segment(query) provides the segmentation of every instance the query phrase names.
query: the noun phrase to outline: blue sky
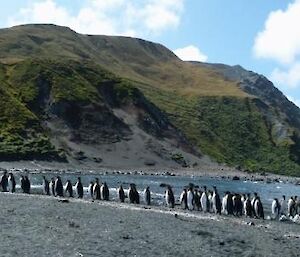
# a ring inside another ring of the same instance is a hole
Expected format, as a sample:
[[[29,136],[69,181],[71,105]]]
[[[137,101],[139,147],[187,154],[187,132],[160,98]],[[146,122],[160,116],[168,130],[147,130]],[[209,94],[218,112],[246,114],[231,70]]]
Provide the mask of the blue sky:
[[[249,1],[233,0],[99,0],[11,0],[9,1],[1,1],[0,15],[0,28],[25,23],[53,23],[68,26],[80,33],[96,34],[125,35],[139,37],[164,44],[185,60],[198,60],[202,61],[224,63],[232,65],[239,64],[250,70],[263,74],[274,82],[274,84],[300,107],[300,32],[299,28],[300,20],[300,0],[253,0]]]

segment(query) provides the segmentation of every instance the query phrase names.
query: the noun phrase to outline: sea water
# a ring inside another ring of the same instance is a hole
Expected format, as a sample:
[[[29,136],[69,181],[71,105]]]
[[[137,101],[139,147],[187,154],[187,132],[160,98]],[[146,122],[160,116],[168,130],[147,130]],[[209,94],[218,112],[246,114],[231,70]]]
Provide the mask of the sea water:
[[[177,203],[179,200],[179,196],[183,188],[189,186],[190,183],[199,186],[201,190],[204,185],[207,186],[207,190],[212,190],[212,186],[216,186],[221,197],[224,195],[224,192],[229,191],[235,193],[251,193],[252,197],[254,192],[257,192],[261,199],[266,211],[270,211],[271,204],[274,198],[281,199],[282,195],[286,195],[287,201],[292,196],[296,195],[300,198],[300,187],[291,183],[285,182],[277,182],[267,183],[264,181],[236,180],[220,178],[196,176],[176,176],[154,175],[143,175],[121,174],[83,174],[66,173],[64,174],[60,174],[64,185],[68,179],[71,180],[72,184],[75,184],[79,175],[85,190],[85,198],[89,198],[89,193],[87,192],[90,181],[94,181],[97,176],[100,182],[106,182],[110,190],[110,200],[117,200],[117,194],[116,190],[121,184],[123,187],[126,194],[130,183],[134,183],[141,194],[141,203],[143,203],[143,190],[148,186],[150,187],[152,200],[153,204],[160,205],[164,205],[164,197],[165,189],[164,185],[168,185],[172,186]],[[42,176],[45,175],[48,180],[59,175],[56,173],[44,173],[42,174],[29,174],[32,186],[32,191],[38,193],[42,193]]]

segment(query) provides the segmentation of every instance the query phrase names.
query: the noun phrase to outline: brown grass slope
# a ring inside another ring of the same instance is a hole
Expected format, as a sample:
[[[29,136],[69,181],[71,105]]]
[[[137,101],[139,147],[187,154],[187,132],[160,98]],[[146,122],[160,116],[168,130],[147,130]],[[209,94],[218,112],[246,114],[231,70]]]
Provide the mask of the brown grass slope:
[[[32,99],[36,94],[35,89],[40,86],[32,77],[26,78],[26,74],[22,73],[23,64],[27,59],[34,60],[32,69],[38,69],[35,74],[45,74],[45,81],[50,80],[53,85],[52,89],[56,97],[69,96],[73,102],[92,101],[100,102],[107,97],[96,92],[100,86],[111,86],[102,80],[99,70],[105,70],[130,84],[130,89],[125,91],[139,90],[151,104],[159,108],[162,115],[166,116],[178,133],[182,133],[197,150],[212,157],[219,162],[224,162],[230,165],[237,165],[255,171],[268,171],[292,174],[298,174],[300,161],[300,129],[292,116],[300,116],[299,109],[295,109],[279,91],[275,89],[272,83],[256,74],[249,76],[227,76],[213,65],[198,65],[181,61],[172,52],[162,45],[135,38],[121,37],[81,35],[65,27],[43,24],[45,25],[24,25],[0,30],[0,61],[5,67],[4,77],[10,77],[3,85],[8,86],[22,103],[33,104],[30,108],[40,104],[35,101],[28,103],[27,99]],[[71,60],[79,65],[67,70]],[[270,96],[275,97],[279,101],[267,101]],[[32,70],[27,61],[26,70]],[[84,63],[91,63],[93,67],[89,68]],[[46,60],[45,64],[42,68],[39,64]],[[108,106],[109,111],[113,113],[112,106]],[[18,73],[12,73],[19,66]],[[20,73],[23,83],[19,83]],[[281,109],[285,105],[292,108]],[[19,90],[25,85],[26,90]],[[142,130],[147,130],[148,123]]]

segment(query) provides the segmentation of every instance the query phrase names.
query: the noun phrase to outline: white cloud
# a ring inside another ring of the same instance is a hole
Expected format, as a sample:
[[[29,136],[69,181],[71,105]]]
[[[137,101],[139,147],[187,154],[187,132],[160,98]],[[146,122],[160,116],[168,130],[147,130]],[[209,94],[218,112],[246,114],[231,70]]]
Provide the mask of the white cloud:
[[[300,0],[296,0],[291,4],[289,4],[286,10],[278,10],[270,13],[265,23],[264,30],[258,33],[256,37],[253,50],[256,57],[261,58],[266,58],[273,59],[281,63],[286,64],[290,64],[294,62],[296,58],[300,53],[300,31],[299,27],[300,21]]]
[[[86,0],[77,13],[72,14],[68,11],[67,7],[60,4],[55,0],[32,0],[28,6],[21,9],[16,15],[9,19],[8,24],[10,26],[29,23],[53,23],[58,25],[67,26],[80,33],[91,34],[125,35],[134,36],[146,36],[151,33],[159,34],[165,30],[178,27],[184,7],[184,0],[143,0],[139,1],[131,0]]]
[[[300,108],[300,99],[295,99],[295,98],[291,96],[287,96],[288,99]]]
[[[181,48],[174,50],[174,52],[181,60],[186,61],[193,61],[206,62],[208,58],[207,56],[200,51],[200,49],[193,45],[190,45],[183,48]]]
[[[284,70],[277,68],[272,72],[271,76],[271,80],[280,85],[287,86],[291,88],[295,88],[300,87],[300,62],[298,62],[294,64],[287,70]]]

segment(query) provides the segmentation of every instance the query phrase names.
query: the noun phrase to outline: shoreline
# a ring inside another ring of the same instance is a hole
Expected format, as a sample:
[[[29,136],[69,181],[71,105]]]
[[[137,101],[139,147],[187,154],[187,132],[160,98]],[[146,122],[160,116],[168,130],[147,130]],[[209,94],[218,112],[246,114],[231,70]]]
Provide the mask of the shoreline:
[[[72,166],[66,166],[55,163],[19,162],[0,162],[0,172],[6,170],[15,173],[42,174],[52,173],[57,174],[91,175],[136,175],[159,176],[174,176],[181,177],[179,176],[188,177],[207,177],[219,179],[235,180],[263,181],[261,182],[274,183],[278,182],[291,183],[296,185],[300,185],[300,177],[289,176],[270,173],[249,173],[223,166],[215,167],[184,168],[160,167],[141,167],[123,168],[103,167],[91,168],[83,166],[77,166],[76,168]]]
[[[3,256],[29,256],[33,257],[54,256],[72,257],[79,256],[200,256],[297,256],[300,249],[300,240],[299,225],[295,224],[243,218],[235,218],[194,212],[190,213],[179,209],[171,210],[165,207],[148,206],[99,201],[94,202],[77,199],[68,199],[68,202],[64,202],[60,199],[40,195],[4,194],[0,193],[0,215],[7,218],[3,219],[0,232],[1,239],[0,244]]]

